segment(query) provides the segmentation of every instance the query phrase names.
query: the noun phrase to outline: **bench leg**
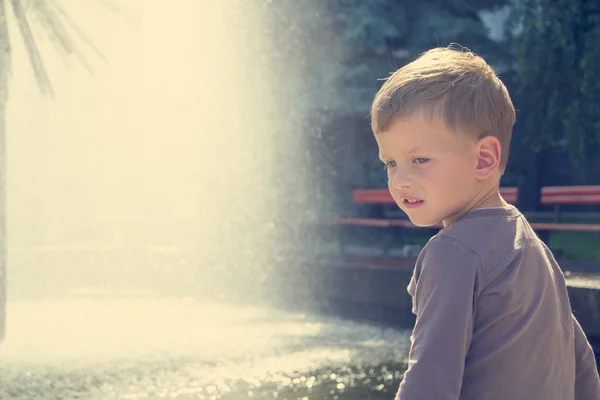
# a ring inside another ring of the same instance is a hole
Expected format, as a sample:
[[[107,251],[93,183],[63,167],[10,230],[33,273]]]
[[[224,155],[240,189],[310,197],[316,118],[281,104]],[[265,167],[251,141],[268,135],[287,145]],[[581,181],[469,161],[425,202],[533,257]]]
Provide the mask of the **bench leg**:
[[[539,230],[541,231],[537,231],[538,236],[548,247],[549,245],[550,231],[548,230]]]
[[[337,244],[339,255],[343,257],[345,253],[346,231],[347,227],[341,224],[336,227],[336,229],[334,237]]]

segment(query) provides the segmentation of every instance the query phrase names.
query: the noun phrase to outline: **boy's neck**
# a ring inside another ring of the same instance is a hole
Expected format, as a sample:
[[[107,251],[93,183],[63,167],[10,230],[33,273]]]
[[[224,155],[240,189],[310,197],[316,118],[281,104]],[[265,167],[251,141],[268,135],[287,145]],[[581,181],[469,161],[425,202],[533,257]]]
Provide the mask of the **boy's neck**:
[[[479,201],[471,210],[471,211],[476,209],[485,208],[504,207],[508,205],[508,204],[501,196],[499,191],[499,187],[496,187]]]
[[[469,205],[468,205],[459,213],[441,222],[445,228],[458,219],[472,211],[483,208],[488,208],[505,207],[509,205],[501,196],[499,190],[499,182],[498,184],[494,184],[489,187],[483,187],[482,189]]]

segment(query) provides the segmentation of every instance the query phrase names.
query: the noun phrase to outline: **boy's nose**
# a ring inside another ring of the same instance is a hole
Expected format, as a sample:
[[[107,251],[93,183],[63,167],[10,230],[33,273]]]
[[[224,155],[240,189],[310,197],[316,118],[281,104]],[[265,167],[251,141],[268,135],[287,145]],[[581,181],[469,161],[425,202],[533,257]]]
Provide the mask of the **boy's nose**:
[[[401,171],[400,167],[395,169],[394,174],[390,175],[389,182],[390,186],[396,189],[402,189],[407,188],[411,186],[411,182],[412,180],[409,174],[405,171]]]

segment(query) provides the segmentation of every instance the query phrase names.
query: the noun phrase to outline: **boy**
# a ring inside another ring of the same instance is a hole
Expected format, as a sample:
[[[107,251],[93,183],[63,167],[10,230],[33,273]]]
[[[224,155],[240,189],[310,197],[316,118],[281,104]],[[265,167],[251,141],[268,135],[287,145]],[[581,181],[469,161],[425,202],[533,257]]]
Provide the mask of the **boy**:
[[[372,127],[388,177],[388,188],[397,203],[415,225],[430,226],[441,222],[444,228],[428,242],[418,257],[408,291],[412,297],[416,322],[412,334],[408,368],[395,398],[401,400],[423,399],[428,400],[460,399],[471,400],[589,400],[600,399],[600,382],[592,349],[571,310],[564,277],[550,250],[538,238],[522,214],[499,195],[499,180],[506,167],[515,111],[506,87],[482,58],[468,51],[451,47],[431,50],[391,75],[375,97],[372,108]]]

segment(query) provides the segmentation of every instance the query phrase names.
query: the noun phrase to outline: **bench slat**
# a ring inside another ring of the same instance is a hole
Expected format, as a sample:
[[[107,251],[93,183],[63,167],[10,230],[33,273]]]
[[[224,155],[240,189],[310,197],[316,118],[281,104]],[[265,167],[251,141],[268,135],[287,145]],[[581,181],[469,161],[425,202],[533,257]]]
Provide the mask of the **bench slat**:
[[[354,203],[361,204],[396,204],[394,200],[387,189],[357,189],[352,192],[352,198]]]
[[[564,194],[568,195],[573,194],[593,194],[600,195],[600,185],[587,185],[583,186],[555,186],[543,187],[541,190],[542,195],[560,195]]]
[[[600,204],[600,186],[596,185],[589,185],[585,186],[559,186],[543,187],[541,190],[541,203],[547,205],[576,204]]]
[[[567,204],[600,204],[600,193],[596,194],[568,194],[542,194],[541,203],[546,205]]]

